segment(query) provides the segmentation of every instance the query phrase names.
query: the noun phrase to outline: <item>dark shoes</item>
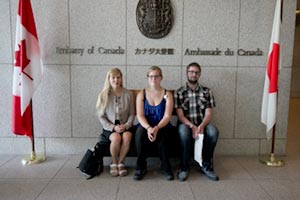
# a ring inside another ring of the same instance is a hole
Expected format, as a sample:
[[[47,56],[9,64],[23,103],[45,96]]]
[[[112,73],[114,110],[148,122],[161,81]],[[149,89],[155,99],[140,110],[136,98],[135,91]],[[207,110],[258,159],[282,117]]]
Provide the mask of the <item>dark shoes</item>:
[[[142,180],[145,175],[147,172],[147,170],[145,169],[141,170],[136,170],[133,178],[135,180]]]
[[[162,174],[164,175],[165,179],[169,181],[174,180],[174,176],[172,171],[170,172],[161,171]]]
[[[145,170],[136,170],[134,175],[133,179],[139,181],[137,180],[142,180],[145,175],[147,172],[146,168]],[[174,176],[172,172],[168,172],[162,171],[160,172],[164,175],[165,179],[169,181],[174,180]]]
[[[200,167],[200,171],[210,179],[214,181],[218,181],[219,179],[218,175],[211,169],[210,169],[207,167]]]
[[[219,179],[218,175],[211,169],[203,167],[200,167],[200,171],[210,179],[214,181],[218,181]],[[136,170],[134,175],[133,179],[139,181],[137,180],[142,180],[145,175],[147,172],[147,170],[145,169],[143,170]],[[188,177],[188,171],[179,171],[177,175],[178,180],[182,182],[183,181],[185,181]],[[174,180],[174,176],[172,172],[168,172],[162,171],[160,172],[164,175],[165,179],[169,181]]]
[[[188,177],[188,171],[184,171],[182,170],[178,172],[177,177],[180,182],[181,182],[185,181]]]

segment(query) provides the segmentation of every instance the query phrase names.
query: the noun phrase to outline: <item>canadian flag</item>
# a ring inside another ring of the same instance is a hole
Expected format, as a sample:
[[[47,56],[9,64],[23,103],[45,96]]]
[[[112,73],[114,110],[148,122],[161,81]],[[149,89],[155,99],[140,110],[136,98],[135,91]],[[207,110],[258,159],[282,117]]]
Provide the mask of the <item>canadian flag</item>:
[[[273,25],[272,33],[269,52],[268,57],[267,67],[266,71],[264,88],[262,104],[261,116],[261,120],[266,126],[266,130],[267,138],[270,139],[272,134],[271,135],[271,130],[276,122],[277,103],[278,83],[279,60],[280,50],[279,39],[280,35],[281,13],[281,0],[277,0],[275,10]]]
[[[15,55],[14,65],[13,70],[13,80],[12,103],[12,132],[18,135],[26,135],[31,138],[33,137],[33,129],[32,106],[32,97],[34,92],[42,77],[42,62],[40,56],[40,51],[38,39],[31,5],[30,0],[19,0],[16,28]]]

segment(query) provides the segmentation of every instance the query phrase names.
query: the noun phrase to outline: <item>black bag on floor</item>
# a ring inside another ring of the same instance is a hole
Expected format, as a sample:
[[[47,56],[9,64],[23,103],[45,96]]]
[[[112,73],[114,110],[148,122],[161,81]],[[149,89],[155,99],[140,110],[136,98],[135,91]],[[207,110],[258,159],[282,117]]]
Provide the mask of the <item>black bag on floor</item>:
[[[99,175],[103,170],[103,157],[99,152],[99,144],[97,143],[96,147],[95,145],[95,150],[93,151],[89,149],[87,151],[80,162],[78,167],[82,174],[88,178],[86,179],[90,179],[94,177]]]

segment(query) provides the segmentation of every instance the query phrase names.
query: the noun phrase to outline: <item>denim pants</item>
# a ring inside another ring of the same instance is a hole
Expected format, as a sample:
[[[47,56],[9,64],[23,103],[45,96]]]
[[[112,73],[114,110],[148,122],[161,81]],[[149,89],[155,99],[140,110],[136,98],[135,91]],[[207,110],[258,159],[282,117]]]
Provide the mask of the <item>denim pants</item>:
[[[214,151],[217,141],[219,133],[216,127],[211,124],[208,124],[205,128],[204,132],[203,147],[202,153],[203,163],[202,162],[203,167],[213,168],[213,161]],[[195,145],[191,142],[195,142],[192,136],[192,130],[188,126],[184,124],[180,124],[178,130],[179,137],[180,141],[182,155],[181,156],[181,170],[186,171],[190,168],[189,164],[191,152],[191,148]]]
[[[171,165],[169,159],[167,144],[165,140],[170,133],[168,133],[172,130],[167,127],[162,128],[158,131],[156,141],[152,142],[148,139],[147,130],[140,126],[137,129],[135,136],[135,141],[137,153],[137,160],[136,169],[139,170],[143,170],[147,168],[147,164],[146,160],[148,156],[149,150],[153,150],[153,147],[157,149],[154,150],[158,150],[158,152],[161,162],[161,169],[165,172],[169,172],[173,169],[171,169]]]

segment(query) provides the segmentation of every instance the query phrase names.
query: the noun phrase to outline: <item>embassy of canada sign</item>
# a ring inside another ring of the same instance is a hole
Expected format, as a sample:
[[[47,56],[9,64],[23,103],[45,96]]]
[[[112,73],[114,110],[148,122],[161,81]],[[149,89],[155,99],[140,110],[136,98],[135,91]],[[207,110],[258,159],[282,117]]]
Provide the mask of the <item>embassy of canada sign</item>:
[[[138,27],[142,34],[148,38],[157,39],[161,38],[167,35],[170,31],[172,27],[173,21],[173,13],[172,6],[170,0],[139,0],[136,10],[136,19]]]

